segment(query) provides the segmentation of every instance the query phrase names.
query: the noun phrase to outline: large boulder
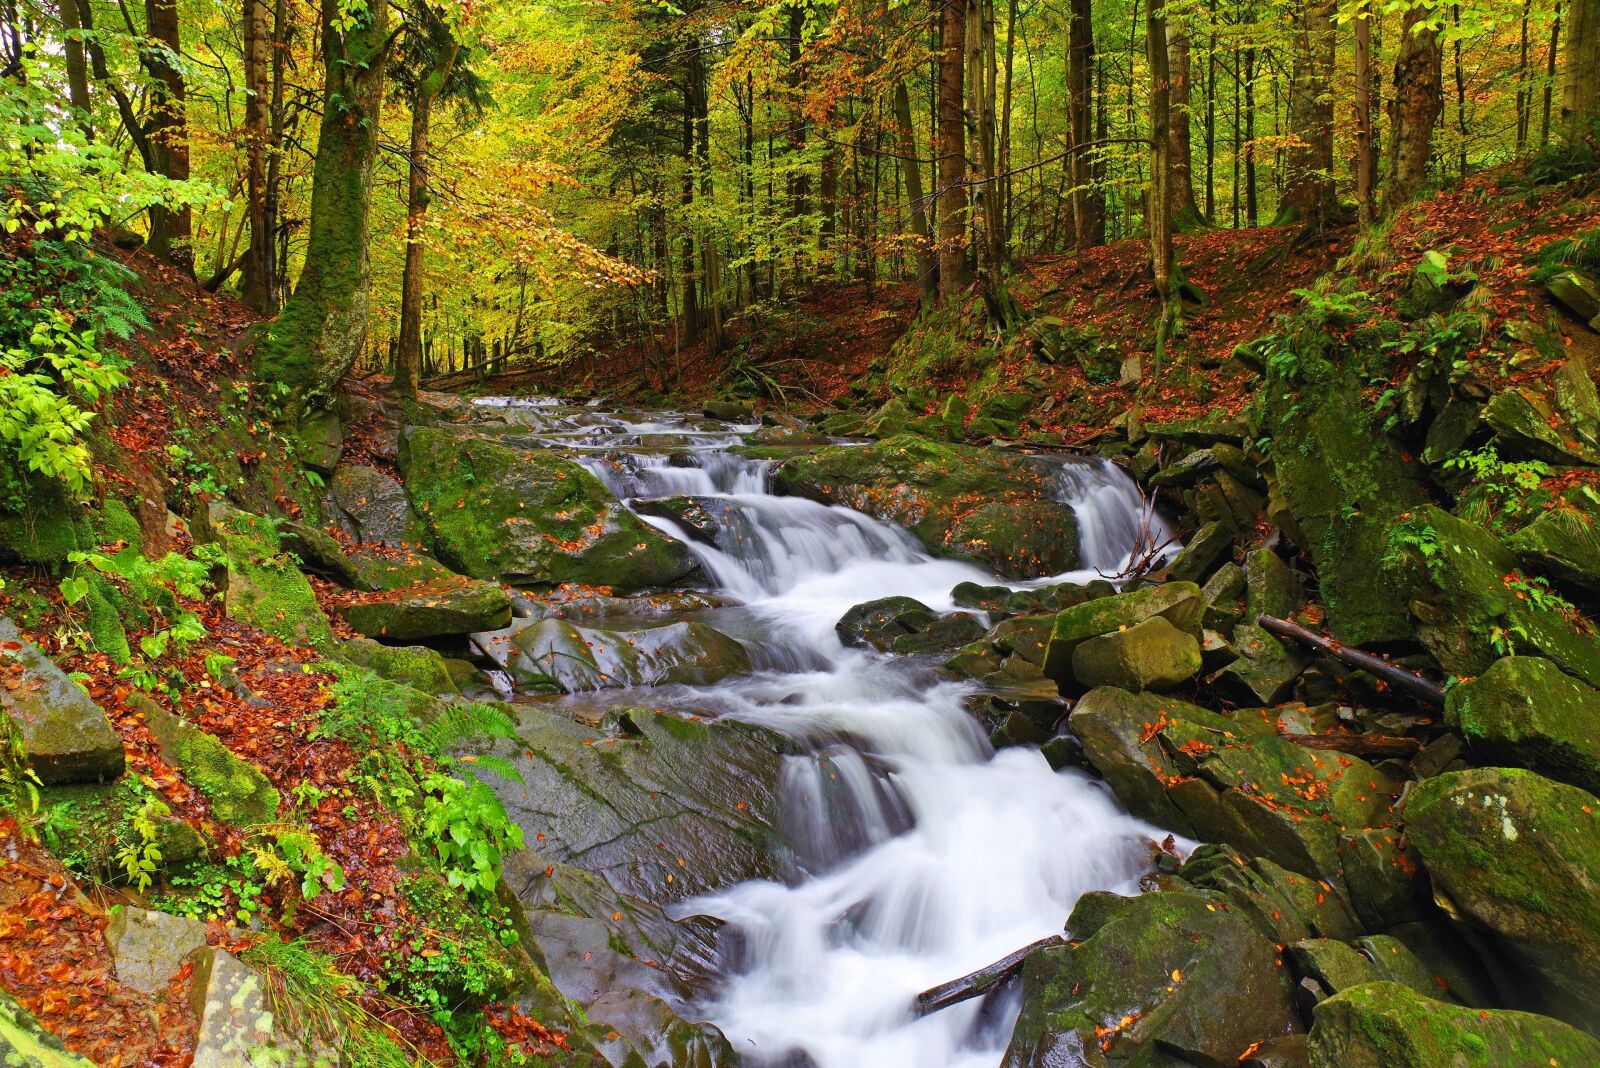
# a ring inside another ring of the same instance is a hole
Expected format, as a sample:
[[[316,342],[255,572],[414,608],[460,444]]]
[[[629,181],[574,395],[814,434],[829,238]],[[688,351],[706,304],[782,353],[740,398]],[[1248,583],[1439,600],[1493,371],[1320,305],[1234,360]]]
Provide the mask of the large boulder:
[[[1199,587],[1189,582],[1171,582],[1126,593],[1113,594],[1070,606],[1058,614],[1048,642],[1043,663],[1045,675],[1066,687],[1074,684],[1073,657],[1078,646],[1092,638],[1134,626],[1154,616],[1163,617],[1178,630],[1198,637],[1206,604]]]
[[[1091,691],[1078,702],[1068,719],[1070,731],[1083,743],[1085,756],[1134,814],[1190,837],[1222,842],[1338,888],[1345,885],[1342,836],[1388,821],[1397,785],[1360,758],[1304,748],[1281,738],[1259,717],[1226,717],[1177,700],[1105,687]]]
[[[1053,492],[1054,473],[1048,463],[999,450],[941,443],[906,433],[865,446],[829,446],[788,458],[775,468],[775,485],[782,492],[832,504],[845,505],[909,529],[932,552],[972,559],[1011,577],[1043,577],[1079,567],[1077,524],[1071,505],[1057,501]]]
[[[1296,354],[1294,363],[1270,362],[1255,404],[1255,430],[1271,440],[1275,495],[1285,509],[1282,521],[1315,565],[1331,631],[1342,641],[1352,644],[1407,640],[1412,636],[1403,592],[1384,577],[1381,566],[1389,547],[1389,531],[1396,518],[1426,500],[1407,457],[1383,434],[1362,394],[1363,383],[1348,359],[1327,350],[1332,343],[1318,321],[1280,340]]]
[[[1518,656],[1499,659],[1483,675],[1454,687],[1446,697],[1446,721],[1462,735],[1475,759],[1486,764],[1524,767],[1600,795],[1600,692],[1564,673],[1553,662],[1539,657]]]
[[[292,557],[284,549],[275,525],[260,517],[217,503],[211,507],[211,526],[228,560],[223,608],[231,618],[289,642],[325,649],[333,647],[334,637],[309,582]]]
[[[1567,430],[1564,421],[1545,395],[1522,386],[1514,386],[1490,399],[1482,411],[1483,422],[1493,431],[1502,455],[1513,458],[1525,458],[1563,465],[1600,463],[1600,455]]]
[[[43,784],[80,783],[114,779],[124,771],[124,748],[104,711],[41,651],[26,641],[10,619],[0,615],[0,708],[15,722],[29,767]]]
[[[1448,773],[1422,782],[1409,796],[1404,811],[1407,834],[1432,882],[1436,901],[1453,917],[1491,934],[1526,976],[1515,981],[1515,992],[1531,1008],[1600,1033],[1600,799],[1587,792],[1521,769],[1480,768]]]
[[[1558,598],[1547,595],[1519,573],[1517,557],[1485,529],[1431,505],[1418,511],[1397,533],[1400,539],[1393,567],[1402,581],[1413,590],[1412,610],[1418,622],[1418,636],[1446,672],[1465,677],[1484,673],[1508,645],[1522,652],[1540,655],[1594,686],[1600,686],[1600,638],[1590,622]]]
[[[345,663],[365,669],[382,678],[435,696],[458,696],[460,691],[450,668],[439,652],[427,646],[391,646],[363,636],[342,641],[337,650],[337,658]]]
[[[474,635],[475,644],[525,686],[552,685],[568,693],[615,688],[672,685],[708,685],[751,669],[750,653],[739,641],[703,623],[681,621],[663,626],[621,631],[582,627],[555,617],[536,620],[518,620],[511,629]]]
[[[455,571],[479,579],[501,579],[517,584],[538,585],[574,582],[628,589],[670,585],[690,575],[697,565],[686,546],[659,533],[623,507],[594,476],[572,461],[545,450],[519,450],[482,438],[430,426],[408,429],[401,441],[400,465],[413,509],[422,515],[438,558]]]
[[[466,755],[489,751],[513,763],[522,781],[505,780],[477,764],[481,776],[494,788],[528,843],[546,862],[567,862],[602,876],[619,892],[657,902],[674,901],[754,878],[770,878],[778,875],[777,788],[786,742],[770,730],[731,721],[710,721],[677,712],[638,708],[614,709],[598,727],[586,726],[540,707],[516,706],[515,739],[468,743]]]
[[[414,514],[404,487],[388,474],[371,467],[346,464],[335,470],[328,487],[328,516],[356,544],[373,544],[399,548],[419,546],[425,543],[426,533]]]
[[[1087,894],[1075,908],[1067,927],[1079,944],[1044,949],[1029,956],[1022,973],[1023,1007],[1003,1063],[1008,1068],[1053,1068],[1058,1065],[1089,1065],[1237,1064],[1261,1042],[1299,1029],[1278,947],[1216,895],[1200,892],[1160,892],[1125,899],[1102,893]]]
[[[854,606],[837,622],[835,630],[842,643],[851,647],[869,647],[882,652],[894,652],[906,655],[949,653],[982,637],[986,631],[973,616],[963,613],[939,614],[913,598],[898,596],[884,598]]]
[[[1154,616],[1129,628],[1089,639],[1077,646],[1072,656],[1073,676],[1080,687],[1114,686],[1127,690],[1169,689],[1193,678],[1201,670],[1201,649],[1195,637],[1175,627],[1162,616]]]
[[[1309,1045],[1311,1068],[1444,1068],[1448,1066],[1493,1066],[1497,1068],[1566,1068],[1600,1063],[1600,1041],[1556,1020],[1524,1012],[1477,1010],[1429,998],[1400,983],[1379,980],[1354,986],[1317,1005]]]
[[[232,753],[219,739],[166,710],[153,700],[139,693],[128,698],[129,706],[140,713],[164,760],[182,773],[186,781],[204,798],[219,821],[237,827],[248,827],[275,819],[280,802],[279,792],[258,768]]]
[[[411,642],[503,628],[511,623],[512,603],[509,594],[496,583],[458,575],[431,558],[413,555],[401,560],[358,555],[354,558],[366,584],[374,587],[374,592],[349,595],[341,601],[340,612],[348,624],[361,635],[393,642]]]
[[[1600,594],[1600,496],[1592,487],[1584,486],[1569,493],[1551,509],[1541,512],[1532,522],[1509,537],[1505,543],[1525,568],[1580,588],[1592,594]]]

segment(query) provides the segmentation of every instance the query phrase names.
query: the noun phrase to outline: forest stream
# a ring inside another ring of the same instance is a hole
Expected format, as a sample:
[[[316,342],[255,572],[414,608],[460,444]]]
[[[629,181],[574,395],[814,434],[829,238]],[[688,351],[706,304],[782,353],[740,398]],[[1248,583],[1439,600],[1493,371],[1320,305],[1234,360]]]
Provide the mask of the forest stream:
[[[916,993],[981,967],[1037,939],[1059,933],[1078,896],[1094,888],[1133,893],[1161,833],[1126,814],[1105,788],[1077,770],[1053,772],[1035,747],[993,748],[962,702],[974,688],[950,681],[927,660],[845,647],[834,625],[855,604],[901,594],[946,611],[957,583],[1001,581],[970,563],[930,557],[905,530],[852,510],[773,493],[768,463],[731,452],[755,428],[675,415],[572,406],[542,400],[483,400],[479,408],[527,429],[526,443],[569,453],[631,506],[678,495],[719,502],[716,545],[692,538],[669,518],[648,518],[657,528],[689,545],[727,605],[658,617],[655,626],[693,618],[741,638],[764,669],[708,687],[637,690],[627,696],[634,703],[702,708],[774,729],[801,742],[801,754],[785,758],[779,794],[787,856],[783,881],[750,881],[678,904],[675,914],[716,916],[732,930],[722,984],[695,1009],[722,1028],[737,1049],[766,1063],[813,1064],[827,1068],[995,1065],[1006,1047],[1018,1008],[1015,992],[970,1001],[918,1020],[910,1011]],[[1144,500],[1127,474],[1107,461],[1061,456],[1055,492],[1077,513],[1083,570],[1021,585],[1084,581],[1121,571],[1144,522]]]

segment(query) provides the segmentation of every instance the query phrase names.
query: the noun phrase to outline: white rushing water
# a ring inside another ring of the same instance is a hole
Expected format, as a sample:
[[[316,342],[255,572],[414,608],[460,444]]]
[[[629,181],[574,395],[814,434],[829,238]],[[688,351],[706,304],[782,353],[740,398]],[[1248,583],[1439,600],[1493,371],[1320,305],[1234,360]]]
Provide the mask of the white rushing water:
[[[723,550],[688,541],[710,577],[760,617],[771,640],[792,654],[772,661],[828,665],[822,670],[762,673],[697,692],[700,703],[807,741],[810,754],[788,759],[782,786],[785,825],[798,869],[791,882],[751,882],[686,903],[678,913],[716,915],[736,933],[739,950],[715,1001],[700,1007],[752,1063],[840,1068],[988,1068],[999,1063],[1017,1012],[1016,1000],[971,1001],[918,1020],[909,1011],[916,993],[989,964],[1036,939],[1060,932],[1077,897],[1093,888],[1133,892],[1159,833],[1124,813],[1103,787],[1077,771],[1054,772],[1031,747],[992,752],[981,728],[962,706],[968,690],[911,661],[844,648],[833,626],[852,605],[883,596],[907,594],[937,609],[951,608],[951,588],[962,581],[999,582],[974,565],[930,558],[904,530],[849,510],[771,494],[763,465],[724,452],[737,436],[688,430],[680,421],[627,422],[586,412],[576,421],[532,408],[520,416],[556,447],[569,448],[624,499],[684,494],[718,498]],[[1082,554],[1089,567],[1115,572],[1126,559],[1144,522],[1140,495],[1126,475],[1109,463],[1064,461],[1058,491],[1077,510]],[[683,535],[669,520],[650,520],[666,532]],[[1092,570],[1055,581],[1098,577]]]

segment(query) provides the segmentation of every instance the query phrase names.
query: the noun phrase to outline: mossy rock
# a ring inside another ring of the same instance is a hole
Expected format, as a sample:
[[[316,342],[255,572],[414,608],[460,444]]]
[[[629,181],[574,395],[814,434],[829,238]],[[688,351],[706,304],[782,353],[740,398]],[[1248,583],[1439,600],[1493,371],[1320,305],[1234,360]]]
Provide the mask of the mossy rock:
[[[367,466],[345,465],[335,470],[328,486],[328,517],[356,544],[414,547],[425,544],[426,532],[412,510],[405,488],[388,474]]]
[[[1071,507],[1054,499],[1052,471],[1046,463],[999,450],[944,443],[905,433],[867,446],[831,446],[788,458],[775,468],[775,482],[780,492],[855,509],[909,529],[931,553],[974,559],[1009,577],[1034,579],[1075,569],[1079,564],[1076,517]]]
[[[595,477],[574,462],[542,449],[519,450],[482,438],[437,428],[415,427],[402,436],[400,465],[414,510],[422,516],[439,559],[461,575],[531,585],[573,582],[631,590],[672,585],[693,573],[697,566],[687,547],[650,527],[620,504]]]
[[[1198,637],[1205,604],[1199,586],[1186,582],[1170,582],[1103,597],[1070,606],[1058,614],[1048,643],[1044,660],[1045,675],[1065,686],[1073,685],[1075,680],[1072,669],[1073,656],[1078,646],[1092,638],[1133,626],[1155,616],[1162,616],[1177,629]]]
[[[221,505],[212,505],[212,527],[227,557],[227,578],[223,604],[229,617],[289,642],[325,649],[332,647],[334,637],[309,582],[281,546],[273,525],[260,517]]]
[[[353,559],[365,584],[377,587],[376,592],[354,595],[339,608],[346,622],[361,635],[399,643],[456,636],[503,628],[512,620],[511,596],[498,584],[455,574],[431,558],[414,557],[402,564],[358,553]]]
[[[231,752],[219,739],[169,712],[151,699],[137,694],[129,697],[128,704],[140,712],[165,761],[180,771],[187,782],[205,798],[217,819],[231,826],[244,828],[269,822],[276,818],[281,799],[279,793],[259,769]]]
[[[1563,1068],[1600,1063],[1600,1041],[1556,1020],[1524,1012],[1476,1010],[1429,998],[1399,983],[1382,981],[1356,985],[1317,1005],[1309,1044],[1311,1068],[1440,1068],[1459,1065],[1474,1068]]]
[[[59,1038],[47,1031],[5,991],[0,990],[0,1063],[9,1068],[92,1068],[93,1062],[68,1050]]]
[[[1273,943],[1216,895],[1200,892],[1160,892],[1128,898],[1097,892],[1081,898],[1067,926],[1081,944],[1044,949],[1031,955],[1022,968],[1022,1011],[1003,1062],[1008,1068],[1045,1068],[1063,1063],[1103,1068],[1114,1065],[1233,1064],[1260,1042],[1296,1029],[1287,973]]]
[[[1120,631],[1091,638],[1078,645],[1072,656],[1073,675],[1079,687],[1113,686],[1132,691],[1171,689],[1193,678],[1201,669],[1200,645],[1193,635],[1177,629],[1159,614]]]
[[[682,621],[658,627],[624,630],[581,627],[558,618],[515,621],[512,629],[475,635],[474,642],[522,685],[535,688],[551,684],[568,693],[641,686],[710,685],[732,675],[750,671],[753,663],[744,644],[702,622]]]
[[[1305,597],[1303,583],[1299,574],[1274,551],[1262,547],[1245,555],[1244,566],[1247,583],[1246,606],[1246,618],[1253,621],[1264,615],[1288,619],[1304,605]]]
[[[1507,640],[1521,653],[1542,655],[1592,686],[1600,686],[1600,639],[1589,621],[1558,606],[1521,596],[1508,584],[1508,577],[1517,570],[1517,557],[1485,529],[1431,506],[1419,510],[1407,526],[1408,540],[1392,560],[1392,576],[1413,590],[1412,610],[1418,620],[1418,636],[1446,672],[1465,677],[1483,674],[1498,657]]]
[[[1565,674],[1551,660],[1523,656],[1498,659],[1483,675],[1452,688],[1446,698],[1446,722],[1461,734],[1475,759],[1486,764],[1525,767],[1546,776],[1600,795],[1600,692]]]
[[[123,744],[103,710],[45,654],[28,642],[10,620],[0,615],[0,711],[16,724],[29,768],[43,784],[111,781],[122,774],[125,760]]]
[[[1545,396],[1522,387],[1514,387],[1491,398],[1482,411],[1483,422],[1493,431],[1502,457],[1538,460],[1560,465],[1600,463],[1600,455],[1577,438],[1558,417]],[[1559,431],[1552,424],[1563,427]]]
[[[143,806],[148,796],[136,780],[125,776],[112,783],[46,786],[41,790],[40,805],[41,812],[59,811],[51,844],[52,852],[73,870],[89,878],[109,882],[124,875],[117,861],[118,850],[138,844],[141,840],[132,827],[131,815]],[[176,815],[154,816],[155,842],[161,853],[158,871],[171,873],[200,858],[208,846],[195,827]]]
[[[1436,899],[1453,918],[1489,932],[1525,974],[1516,989],[1528,1006],[1592,1031],[1600,1031],[1600,799],[1585,791],[1521,769],[1480,768],[1446,774],[1424,781],[1410,793],[1404,811],[1407,833],[1431,879]]]
[[[370,671],[381,678],[408,686],[429,694],[441,696],[457,696],[461,692],[444,658],[435,650],[426,646],[392,646],[362,636],[341,642],[336,651],[339,659]]]
[[[1506,539],[1506,547],[1516,554],[1520,564],[1531,571],[1582,589],[1591,594],[1600,594],[1600,495],[1591,487],[1583,487],[1567,494],[1555,507],[1540,513],[1533,521]]]
[[[1319,880],[1290,870],[1261,857],[1249,857],[1226,845],[1207,844],[1195,849],[1180,868],[1179,877],[1196,887],[1226,895],[1232,907],[1244,914],[1275,944],[1286,944],[1311,939],[1352,940],[1361,934],[1361,927],[1339,894],[1329,893]]]
[[[1282,343],[1295,348],[1295,378],[1287,378],[1279,368],[1271,366],[1255,400],[1255,421],[1258,432],[1271,438],[1275,489],[1293,522],[1291,531],[1314,563],[1331,633],[1349,645],[1406,640],[1412,636],[1404,592],[1385,576],[1381,566],[1389,547],[1389,531],[1399,516],[1426,500],[1409,462],[1383,434],[1362,397],[1362,383],[1352,362],[1328,350],[1332,343],[1320,323],[1303,323]]]
[[[1204,582],[1231,554],[1235,543],[1233,534],[1221,522],[1212,522],[1203,525],[1188,541],[1169,565],[1166,572],[1167,578],[1172,581]]]

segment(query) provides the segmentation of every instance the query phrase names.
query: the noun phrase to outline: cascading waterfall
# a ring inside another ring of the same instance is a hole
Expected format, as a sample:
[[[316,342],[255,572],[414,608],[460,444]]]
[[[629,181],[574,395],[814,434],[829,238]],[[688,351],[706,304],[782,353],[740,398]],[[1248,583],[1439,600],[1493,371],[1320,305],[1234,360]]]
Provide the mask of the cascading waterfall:
[[[1157,832],[1124,813],[1105,789],[1077,771],[1053,772],[1036,749],[993,750],[962,703],[970,688],[946,680],[924,663],[844,648],[832,627],[849,607],[899,593],[947,610],[952,587],[963,581],[1000,582],[974,565],[930,558],[904,530],[847,509],[772,494],[766,465],[725,451],[741,440],[738,428],[714,432],[657,416],[635,422],[594,412],[505,405],[505,418],[534,432],[545,446],[569,451],[626,501],[676,494],[716,499],[717,546],[689,539],[670,519],[648,520],[688,543],[718,587],[744,601],[767,641],[785,654],[764,660],[809,666],[809,670],[766,671],[691,693],[695,704],[783,731],[804,742],[808,755],[789,758],[780,788],[794,871],[786,882],[750,882],[683,904],[681,914],[707,914],[726,921],[738,951],[714,1000],[700,1007],[753,1063],[829,1068],[989,1068],[998,1063],[1016,1016],[1016,998],[969,1002],[917,1020],[909,1010],[916,993],[974,970],[1036,939],[1059,932],[1078,896],[1092,889],[1133,890]],[[1057,486],[1076,511],[1085,570],[1053,581],[1085,580],[1121,570],[1148,523],[1157,542],[1168,536],[1125,474],[1104,460],[1063,460]]]

